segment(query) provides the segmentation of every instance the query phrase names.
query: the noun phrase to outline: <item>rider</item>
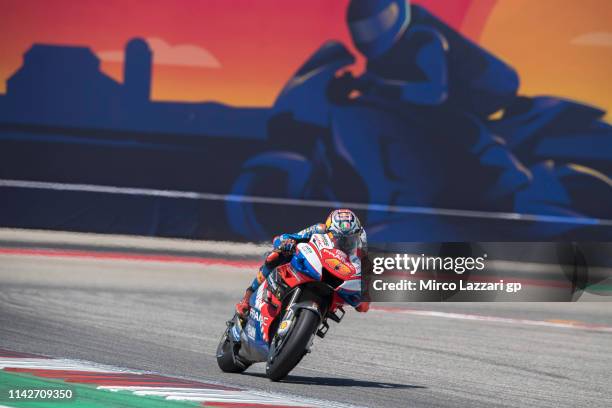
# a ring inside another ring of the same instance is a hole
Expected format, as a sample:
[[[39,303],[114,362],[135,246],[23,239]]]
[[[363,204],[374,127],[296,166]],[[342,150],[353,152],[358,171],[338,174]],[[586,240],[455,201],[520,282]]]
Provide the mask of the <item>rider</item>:
[[[480,117],[485,117],[508,106],[515,100],[519,84],[518,76],[514,69],[455,30],[422,7],[410,4],[409,0],[351,0],[347,12],[347,21],[354,45],[367,59],[366,74],[359,79],[369,94],[376,94],[385,99],[401,101],[419,106],[443,106],[471,113]]]
[[[236,312],[242,316],[246,316],[250,310],[249,301],[251,296],[274,268],[282,264],[290,261],[298,242],[308,242],[313,234],[329,234],[336,247],[346,253],[357,271],[361,271],[362,260],[367,257],[367,240],[366,233],[356,215],[350,209],[338,209],[331,212],[324,224],[315,224],[296,233],[287,233],[276,236],[273,240],[273,251],[269,252],[252,283],[247,289],[242,300],[236,304]],[[370,303],[363,301],[355,307],[358,312],[368,312]]]
[[[474,206],[474,197],[480,197],[477,204],[489,209],[492,202],[501,210],[513,210],[515,194],[529,185],[532,175],[514,156],[504,141],[486,128],[485,123],[490,115],[508,107],[515,101],[519,83],[515,70],[492,54],[465,37],[422,7],[410,4],[410,0],[351,0],[347,13],[347,21],[354,45],[367,59],[366,73],[354,81],[354,88],[369,97],[395,107],[404,107],[403,114],[424,129],[433,144],[445,143],[445,148],[440,150],[437,160],[462,169],[462,174],[469,175],[470,182],[452,185],[440,194],[456,205]],[[345,73],[349,80],[352,75]]]

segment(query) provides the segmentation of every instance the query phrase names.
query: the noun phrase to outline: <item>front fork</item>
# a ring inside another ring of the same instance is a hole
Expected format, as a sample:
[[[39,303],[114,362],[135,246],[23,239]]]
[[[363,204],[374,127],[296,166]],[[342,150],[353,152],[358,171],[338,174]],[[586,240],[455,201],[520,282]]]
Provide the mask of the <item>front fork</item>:
[[[321,338],[323,338],[329,329],[329,325],[326,319],[330,319],[336,323],[340,323],[346,313],[340,305],[333,311],[329,311],[324,315],[322,315],[319,305],[314,301],[308,302],[309,301],[296,303],[301,293],[301,288],[297,287],[292,295],[288,304],[287,303],[286,311],[277,329],[277,335],[283,337],[287,335],[291,328],[295,320],[295,314],[298,309],[309,309],[319,315],[320,321],[320,325],[315,334]]]
[[[287,305],[285,313],[279,325],[277,330],[276,335],[281,337],[285,337],[288,333],[293,325],[295,314],[294,306],[298,298],[302,291],[301,287],[297,287],[291,297]]]
[[[270,354],[268,360],[268,364],[272,363],[282,348],[282,347],[293,327],[293,324],[295,320],[295,315],[294,306],[301,292],[301,290],[298,286],[294,291],[290,299],[285,312],[273,338],[272,339],[270,347]]]

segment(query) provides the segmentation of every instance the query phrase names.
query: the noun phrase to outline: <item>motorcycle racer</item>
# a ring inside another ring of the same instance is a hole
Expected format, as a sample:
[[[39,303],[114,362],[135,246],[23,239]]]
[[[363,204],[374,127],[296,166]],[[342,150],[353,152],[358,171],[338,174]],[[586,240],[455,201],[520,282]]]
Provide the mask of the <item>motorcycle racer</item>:
[[[411,5],[409,0],[351,0],[347,12],[347,21],[354,44],[367,60],[366,74],[359,80],[370,94],[376,94],[388,100],[395,100],[423,106],[442,106],[471,113],[479,117],[485,117],[512,104],[515,100],[519,84],[518,76],[514,69],[495,56],[469,40],[419,5]]]
[[[347,12],[347,22],[354,45],[367,60],[365,73],[354,79],[349,71],[332,81],[332,93],[356,90],[369,100],[400,111],[403,119],[417,125],[431,141],[424,149],[442,142],[447,148],[428,152],[451,167],[460,169],[469,183],[450,183],[436,193],[435,202],[448,200],[455,207],[488,209],[492,207],[504,211],[514,211],[516,194],[528,188],[534,176],[515,156],[504,139],[487,127],[489,115],[511,106],[517,99],[518,76],[514,69],[492,54],[471,41],[422,7],[407,0],[351,0]],[[419,141],[409,141],[408,149],[416,150]]]
[[[252,283],[246,290],[242,300],[236,304],[236,312],[242,316],[246,316],[250,310],[249,301],[250,297],[267,277],[273,269],[282,264],[290,261],[298,243],[309,241],[313,234],[328,234],[337,248],[346,253],[356,270],[361,271],[363,261],[367,255],[367,235],[359,220],[352,210],[346,209],[338,209],[331,212],[324,223],[315,224],[295,233],[285,233],[273,238],[273,250],[267,254],[264,261]],[[369,302],[363,301],[356,306],[356,310],[360,312],[367,312],[369,308]]]

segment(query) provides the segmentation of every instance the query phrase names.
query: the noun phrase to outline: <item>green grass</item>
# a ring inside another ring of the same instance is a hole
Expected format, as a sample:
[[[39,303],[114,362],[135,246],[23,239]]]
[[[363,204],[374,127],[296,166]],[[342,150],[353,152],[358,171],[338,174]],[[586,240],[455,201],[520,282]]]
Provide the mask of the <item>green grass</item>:
[[[42,378],[22,373],[13,373],[0,370],[0,405],[4,405],[17,408],[79,408],[83,407],[92,408],[181,408],[201,406],[199,403],[187,401],[183,402],[166,400],[162,397],[148,396],[137,396],[128,391],[120,391],[116,392],[96,389],[94,385],[67,383],[61,380]],[[17,399],[9,399],[9,389],[57,389],[72,390],[74,397],[70,400],[50,400],[40,401]]]

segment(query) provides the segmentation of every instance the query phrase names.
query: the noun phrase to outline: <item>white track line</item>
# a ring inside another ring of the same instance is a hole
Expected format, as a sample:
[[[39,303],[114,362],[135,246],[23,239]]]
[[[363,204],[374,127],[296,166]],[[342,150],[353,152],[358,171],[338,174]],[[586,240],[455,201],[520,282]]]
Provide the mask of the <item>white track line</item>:
[[[582,217],[583,218],[551,215],[524,214],[518,213],[437,208],[416,206],[400,206],[380,204],[373,204],[284,198],[280,197],[269,197],[223,194],[183,191],[124,187],[86,184],[60,183],[5,179],[0,179],[0,187],[55,190],[113,194],[177,198],[200,200],[237,202],[290,206],[318,207],[322,208],[347,207],[358,210],[384,212],[426,215],[436,215],[466,218],[475,218],[556,223],[604,226],[612,226],[612,220]]]
[[[45,369],[46,370],[68,370],[92,372],[113,373],[142,374],[141,372],[121,369],[104,365],[98,365],[93,363],[83,362],[77,360],[59,359],[18,358],[9,357],[7,358],[0,357],[0,369],[9,368]]]
[[[372,311],[391,313],[406,314],[421,316],[446,318],[464,320],[494,322],[524,325],[550,327],[568,329],[586,330],[593,331],[612,333],[612,327],[603,325],[591,324],[580,322],[574,322],[570,321],[566,322],[559,321],[535,320],[502,317],[470,314],[444,312],[406,309],[377,307],[372,307]]]
[[[294,402],[297,405],[304,404],[298,401],[293,402],[283,397],[268,395],[261,395],[246,391],[231,391],[196,388],[167,388],[142,387],[129,390],[136,395],[145,396],[156,396],[165,398],[169,400],[204,401],[216,401],[269,404],[272,403],[291,406]],[[97,389],[107,389],[111,391],[127,390],[125,387],[107,386],[102,386]]]

